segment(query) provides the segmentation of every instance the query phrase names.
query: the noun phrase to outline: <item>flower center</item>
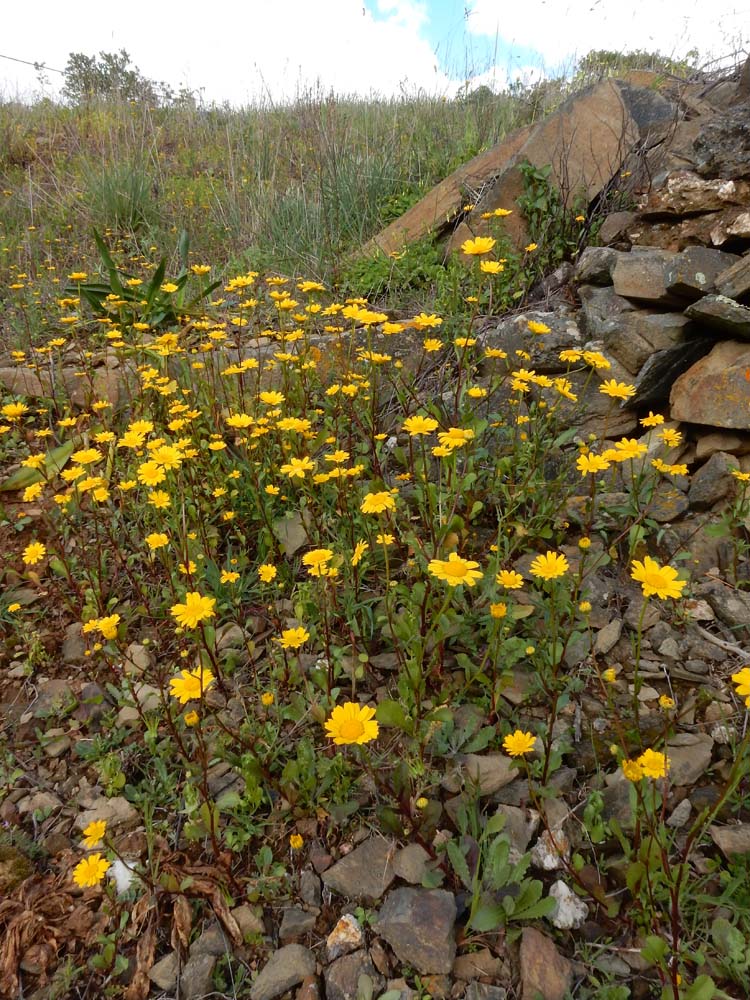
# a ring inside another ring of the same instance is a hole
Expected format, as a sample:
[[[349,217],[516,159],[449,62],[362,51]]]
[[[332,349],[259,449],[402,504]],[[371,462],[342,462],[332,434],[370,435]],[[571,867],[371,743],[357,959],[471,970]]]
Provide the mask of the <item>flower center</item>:
[[[340,736],[349,741],[355,741],[364,734],[364,727],[362,723],[359,719],[351,719],[343,722],[340,727]]]
[[[455,560],[447,563],[445,569],[446,572],[449,576],[460,579],[466,575],[466,568],[463,561]]]

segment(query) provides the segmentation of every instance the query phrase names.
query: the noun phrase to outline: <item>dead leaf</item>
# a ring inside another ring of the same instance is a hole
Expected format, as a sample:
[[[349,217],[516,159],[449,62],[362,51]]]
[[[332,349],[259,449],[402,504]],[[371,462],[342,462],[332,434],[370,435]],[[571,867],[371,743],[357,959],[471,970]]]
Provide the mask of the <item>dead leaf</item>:
[[[187,950],[192,928],[192,908],[188,899],[183,895],[179,895],[174,899],[173,910],[173,916],[171,934],[171,947],[178,952]]]
[[[156,911],[152,908],[149,912],[148,921],[138,940],[135,959],[135,971],[132,979],[124,994],[124,1000],[146,1000],[152,985],[148,975],[153,966],[156,943]]]

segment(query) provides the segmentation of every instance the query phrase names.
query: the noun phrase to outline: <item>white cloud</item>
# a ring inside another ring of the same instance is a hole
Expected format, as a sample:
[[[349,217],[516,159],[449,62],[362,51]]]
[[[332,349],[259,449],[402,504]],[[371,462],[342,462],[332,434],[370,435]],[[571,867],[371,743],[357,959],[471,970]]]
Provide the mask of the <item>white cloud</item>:
[[[703,57],[729,56],[750,43],[750,7],[742,0],[716,0],[709,4],[687,3],[683,0],[649,0],[648,5],[639,0],[526,0],[522,3],[493,0],[472,0],[466,26],[471,33],[492,38],[496,36],[509,43],[537,50],[549,66],[570,63],[575,55],[581,56],[593,49],[659,51],[666,55],[680,56],[697,47]]]
[[[203,90],[204,99],[242,103],[267,95],[277,102],[311,86],[346,94],[397,94],[403,89],[445,93],[450,82],[439,70],[431,44],[419,35],[428,14],[424,0],[328,0],[318,5],[306,0],[234,0],[211,9],[189,0],[185,6],[151,0],[132,0],[122,11],[112,12],[98,0],[79,0],[71,17],[70,8],[56,0],[40,0],[35,4],[33,31],[29,31],[29,11],[16,3],[4,15],[2,53],[64,69],[69,51],[91,54],[125,48],[146,77]],[[35,71],[0,59],[0,87],[7,93],[35,88]],[[60,78],[50,73],[50,83],[59,85]]]

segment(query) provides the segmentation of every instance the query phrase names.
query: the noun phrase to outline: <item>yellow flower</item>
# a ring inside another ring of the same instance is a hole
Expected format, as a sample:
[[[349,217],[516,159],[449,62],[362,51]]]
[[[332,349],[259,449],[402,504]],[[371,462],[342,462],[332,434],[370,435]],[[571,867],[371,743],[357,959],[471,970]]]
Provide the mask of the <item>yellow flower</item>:
[[[480,272],[488,274],[496,274],[504,272],[504,265],[497,261],[480,261]]]
[[[220,583],[225,584],[227,583],[232,584],[236,582],[240,578],[240,574],[235,571],[222,570],[220,577]]]
[[[586,550],[590,548],[592,543],[590,537],[583,537],[579,539],[578,546],[581,550]]]
[[[216,601],[213,597],[203,596],[198,592],[187,592],[184,604],[178,603],[172,606],[170,610],[172,615],[180,625],[194,629],[199,623],[215,615],[214,608]]]
[[[68,275],[69,280],[77,282],[81,282],[86,281],[88,276],[86,271],[74,271]]]
[[[466,255],[474,256],[488,253],[493,249],[496,244],[496,239],[489,237],[475,237],[464,242],[461,246],[461,251]]]
[[[515,571],[505,570],[501,570],[496,576],[496,583],[506,589],[513,590],[523,588],[523,578],[521,574]]]
[[[138,468],[137,479],[144,485],[151,487],[164,482],[166,478],[166,474],[163,468],[154,461],[146,461]]]
[[[277,575],[277,568],[271,564],[264,564],[258,567],[258,576],[263,583],[269,583],[273,581]]]
[[[403,429],[408,432],[410,436],[415,436],[429,434],[436,430],[439,425],[436,419],[419,415],[415,415],[406,419],[403,425]]]
[[[679,598],[683,589],[686,585],[686,580],[679,580],[677,571],[669,566],[661,566],[649,556],[645,556],[643,561],[633,560],[631,578],[641,583],[644,597],[649,597],[655,595],[662,599],[671,598]]]
[[[657,434],[661,441],[671,447],[675,447],[682,443],[682,434],[675,429],[669,428],[665,428]]]
[[[376,536],[376,543],[386,546],[390,546],[394,543],[395,539],[393,535],[389,533],[378,533]]]
[[[95,847],[101,842],[105,834],[107,825],[105,820],[94,820],[83,831],[83,844],[88,849]]]
[[[184,714],[183,718],[186,725],[190,727],[196,726],[200,719],[199,713],[194,710],[190,710]]]
[[[356,567],[369,547],[369,543],[363,540],[359,540],[356,544],[351,559],[351,566]]]
[[[513,733],[505,736],[503,740],[503,747],[508,754],[513,757],[523,756],[534,749],[535,737],[532,733],[517,730]]]
[[[172,282],[164,282],[160,287],[161,291],[168,294],[174,293],[179,288],[176,284]]]
[[[333,551],[325,548],[311,550],[302,557],[302,562],[308,569],[309,576],[317,577],[328,576],[327,564],[333,557]]]
[[[118,626],[121,619],[119,614],[114,614],[98,620],[98,627],[104,639],[109,640],[116,638]]]
[[[9,604],[7,609],[10,613],[14,613],[21,609],[21,605],[19,602],[14,602]]]
[[[362,744],[377,738],[379,731],[378,723],[374,719],[375,709],[369,706],[361,706],[357,703],[348,702],[334,708],[330,718],[325,724],[328,737],[333,739],[336,745]]]
[[[610,397],[625,400],[635,395],[635,386],[624,383],[618,382],[614,379],[610,379],[603,382],[599,388],[599,392]]]
[[[462,447],[474,438],[475,432],[471,429],[466,429],[454,427],[450,427],[447,431],[438,433],[438,438],[440,445],[453,449]]]
[[[644,427],[649,428],[658,426],[664,423],[664,416],[659,414],[655,414],[650,410],[648,416],[639,420],[640,424]]]
[[[547,580],[555,579],[565,574],[569,569],[569,565],[566,558],[563,554],[550,551],[539,555],[531,562],[530,571],[534,576]]]
[[[426,338],[423,342],[423,347],[425,351],[429,353],[439,351],[443,346],[443,342],[436,338]]]
[[[543,323],[531,320],[527,321],[527,326],[530,332],[534,334],[541,335],[546,334],[551,332],[550,327]]]
[[[196,264],[191,266],[190,270],[191,270],[194,275],[200,276],[204,275],[210,272],[212,266],[208,265],[202,265]]]
[[[730,676],[731,680],[737,687],[737,692],[738,696],[745,698],[746,707],[750,708],[750,666],[745,666],[738,672]]]
[[[489,608],[492,618],[499,619],[506,617],[507,613],[507,605],[503,602],[491,603]]]
[[[202,695],[213,683],[215,678],[210,670],[199,667],[192,670],[182,670],[179,675],[170,679],[170,694],[178,700],[181,704],[185,704],[189,701],[199,699]]]
[[[171,502],[169,494],[161,490],[156,490],[148,494],[148,502],[157,509],[164,509],[169,508]],[[120,487],[125,488],[124,482]]]
[[[280,471],[292,478],[304,478],[307,471],[312,471],[315,467],[315,463],[307,456],[301,458],[292,458],[289,463],[284,464],[280,467]]]
[[[274,640],[284,649],[296,649],[302,646],[310,637],[310,633],[302,626],[301,627],[288,629],[282,631],[281,637]]]
[[[37,499],[42,494],[44,487],[42,483],[38,482],[26,487],[22,496],[22,500],[25,504]]]
[[[611,667],[604,670],[602,674],[604,681],[608,683],[614,683],[617,678],[617,673],[615,668]]]
[[[579,611],[583,614],[588,614],[592,609],[592,605],[588,600],[584,600],[579,603],[578,607]]]
[[[265,707],[269,707],[274,704],[275,697],[272,692],[264,692],[261,696],[261,704]]]
[[[154,551],[169,544],[168,534],[155,532],[146,536],[145,540],[151,551]]]
[[[284,394],[278,391],[264,391],[259,394],[259,400],[267,405],[277,406],[284,402],[286,398]]]
[[[395,499],[391,493],[387,491],[371,493],[366,494],[359,509],[366,514],[373,513],[378,514],[387,511],[394,511],[396,506]]]
[[[299,834],[292,834],[289,838],[289,843],[292,850],[300,850],[303,846],[304,842],[303,837]]]
[[[622,761],[621,767],[624,777],[628,780],[635,783],[643,779],[644,773],[640,764],[635,760],[626,759]]]
[[[662,778],[666,776],[668,772],[670,763],[667,757],[663,753],[655,751],[651,749],[648,749],[637,758],[637,763],[645,776],[654,779]]]
[[[602,456],[592,453],[580,455],[577,460],[576,466],[583,476],[587,474],[595,474],[610,467],[610,462]]]
[[[532,252],[536,250],[538,246],[538,244],[533,242],[524,247],[525,252]]]
[[[98,853],[94,853],[83,859],[76,866],[73,871],[73,877],[75,884],[82,888],[92,887],[98,885],[104,877],[111,864]]]
[[[456,552],[450,552],[448,560],[432,559],[427,567],[430,574],[452,586],[456,586],[465,584],[470,587],[475,585],[478,580],[482,579],[483,574],[477,569],[479,562],[462,559]]]
[[[32,542],[24,548],[22,555],[23,560],[26,565],[35,565],[43,559],[47,551],[46,547],[43,543],[37,542]]]
[[[660,707],[665,710],[670,710],[674,708],[676,703],[674,699],[669,696],[663,694],[659,697],[658,702]]]
[[[739,481],[744,482],[750,482],[750,472],[743,472],[738,469],[731,469],[731,475]]]

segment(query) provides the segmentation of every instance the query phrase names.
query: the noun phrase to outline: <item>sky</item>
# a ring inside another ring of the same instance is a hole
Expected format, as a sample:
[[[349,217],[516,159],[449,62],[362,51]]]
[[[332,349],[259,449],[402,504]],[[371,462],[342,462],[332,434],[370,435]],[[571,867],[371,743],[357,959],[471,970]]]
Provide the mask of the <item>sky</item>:
[[[72,7],[57,0],[35,0],[32,11],[16,2],[4,12],[0,44],[0,96],[27,100],[59,93],[69,52],[91,55],[125,49],[144,76],[196,91],[204,101],[239,105],[261,101],[283,102],[313,89],[323,93],[398,96],[423,92],[453,97],[462,87],[488,84],[499,91],[511,81],[571,70],[578,58],[593,49],[658,51],[676,58],[698,48],[702,63],[750,51],[750,0],[714,0],[697,4],[679,0],[561,0],[319,0],[226,0],[212,12],[211,6],[191,0],[132,0],[125,6],[105,5],[99,0],[80,0]],[[41,85],[34,67],[13,60],[42,63],[49,68]]]

